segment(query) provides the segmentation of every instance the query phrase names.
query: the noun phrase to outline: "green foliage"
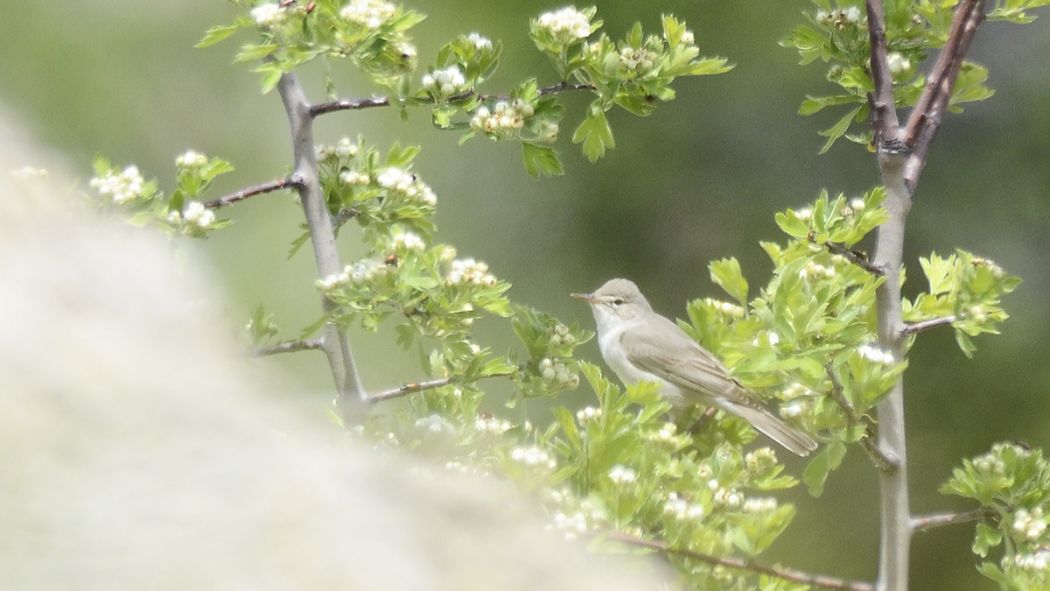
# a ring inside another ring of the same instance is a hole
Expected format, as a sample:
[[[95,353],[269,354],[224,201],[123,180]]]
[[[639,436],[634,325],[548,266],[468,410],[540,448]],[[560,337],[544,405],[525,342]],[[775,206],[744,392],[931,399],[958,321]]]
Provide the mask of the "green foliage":
[[[812,115],[830,107],[848,107],[847,111],[819,134],[827,139],[819,153],[826,153],[841,137],[868,146],[873,138],[866,125],[869,118],[869,95],[874,88],[869,65],[870,55],[869,32],[864,2],[857,0],[813,0],[816,10],[805,13],[805,22],[794,29],[780,44],[797,50],[804,65],[819,60],[830,65],[825,78],[839,89],[836,93],[822,96],[807,96],[798,112],[803,115]],[[931,52],[944,46],[950,29],[955,1],[922,0],[915,2],[884,2],[888,68],[893,81],[894,96],[898,107],[914,106],[923,90],[925,76],[919,67],[927,60]],[[994,92],[986,86],[987,70],[976,64],[964,62],[950,99],[950,110],[960,112],[960,104],[988,99]],[[999,0],[987,16],[992,19],[1027,23],[1034,18],[1026,10],[1047,4],[1047,0]],[[861,131],[850,134],[857,125]]]
[[[263,305],[258,305],[253,311],[246,326],[246,330],[250,343],[253,348],[257,348],[263,345],[279,333],[279,329],[274,320],[274,314],[268,312]]]
[[[998,334],[998,325],[1007,319],[1008,315],[1000,306],[1001,297],[1013,291],[1020,284],[1020,278],[1006,274],[1000,267],[993,262],[960,249],[948,257],[941,257],[934,253],[928,258],[920,258],[920,263],[929,284],[929,290],[917,296],[914,301],[904,300],[904,316],[906,320],[916,322],[951,316],[958,346],[968,357],[972,357],[976,349],[971,337],[984,333]]]
[[[956,495],[975,500],[988,512],[988,517],[977,524],[973,552],[986,559],[991,551],[1003,546],[999,562],[983,561],[977,570],[997,583],[1002,590],[1018,591],[1050,588],[1050,534],[1047,530],[1047,514],[1050,509],[1050,468],[1041,451],[1010,443],[1000,443],[993,446],[989,453],[963,461],[962,466],[953,470],[952,476],[940,489],[942,493]]]

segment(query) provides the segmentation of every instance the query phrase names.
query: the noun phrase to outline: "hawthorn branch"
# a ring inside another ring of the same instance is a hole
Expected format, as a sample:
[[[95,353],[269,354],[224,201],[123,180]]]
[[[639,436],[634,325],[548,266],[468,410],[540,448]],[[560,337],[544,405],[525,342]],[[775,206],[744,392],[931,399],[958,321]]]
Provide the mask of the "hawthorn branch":
[[[878,152],[899,152],[899,124],[893,92],[893,82],[888,65],[888,54],[886,42],[884,9],[881,0],[866,0],[866,9],[868,18],[869,38],[871,53],[871,73],[875,91],[868,97],[872,107],[873,126],[875,145]]]
[[[255,357],[259,357],[310,350],[318,350],[323,348],[323,343],[321,339],[310,339],[306,340],[288,340],[279,342],[273,345],[258,348],[251,351],[251,355]]]
[[[316,104],[310,107],[310,117],[316,117],[328,113],[351,110],[362,110],[371,108],[386,107],[396,104],[401,105],[412,105],[435,104],[435,100],[431,97],[406,99],[392,99],[386,96],[374,96],[366,98],[351,98]],[[597,89],[591,84],[564,81],[541,88],[538,93],[542,96],[575,91],[593,91]],[[509,95],[503,94],[483,94],[471,91],[454,95],[446,99],[449,104],[456,104],[463,103],[475,98],[485,101],[502,100],[509,100]]]
[[[854,581],[823,575],[815,575],[788,568],[760,564],[753,561],[731,557],[719,557],[690,550],[671,547],[661,542],[635,537],[621,532],[614,532],[608,535],[612,540],[636,546],[647,548],[671,555],[675,555],[719,566],[763,574],[791,582],[809,585],[820,588],[844,591],[875,591],[875,586],[868,582]]]
[[[302,181],[295,175],[248,187],[213,200],[205,202],[204,206],[209,209],[215,209],[227,206],[249,198],[255,196],[289,188],[298,188]]]
[[[841,256],[862,269],[875,276],[883,276],[884,272],[881,268],[877,267],[871,262],[861,253],[847,248],[841,244],[830,242],[825,242],[824,246],[830,253]]]
[[[317,161],[315,156],[311,108],[303,88],[294,73],[286,73],[280,78],[277,87],[288,118],[292,142],[294,163],[293,176],[299,180],[297,187],[312,242],[318,277],[322,278],[341,271],[343,267],[337,247],[333,224],[320,185]],[[364,409],[367,394],[361,381],[346,333],[337,323],[329,323],[324,329],[321,342],[331,370],[338,394],[337,403],[344,418],[349,422],[357,422]],[[335,304],[322,295],[322,307],[326,314],[333,311]]]
[[[913,110],[909,119],[904,139],[911,149],[905,169],[905,179],[909,187],[914,190],[926,162],[929,148],[939,128],[950,101],[953,89],[965,57],[980,24],[985,19],[984,10],[985,0],[963,0],[957,7],[947,42],[940,52],[919,102]]]
[[[954,315],[939,317],[917,322],[910,323],[906,323],[903,327],[900,332],[901,337],[904,337],[934,328],[953,324],[958,318]]]
[[[842,384],[830,364],[824,367],[832,385],[831,396],[846,416],[848,427],[853,427],[863,423],[865,427],[865,436],[858,441],[878,470],[883,473],[890,473],[900,468],[900,462],[884,453],[875,442],[877,434],[872,424],[858,416],[855,409],[845,397]]]
[[[418,392],[442,387],[456,383],[462,383],[461,379],[454,377],[447,377],[427,381],[406,383],[396,387],[375,392],[368,396],[367,400],[369,404],[372,404],[409,395]],[[481,379],[501,377],[508,377],[514,374],[510,372],[504,373],[497,373],[484,376]]]
[[[992,518],[997,515],[994,511],[990,509],[984,508],[966,512],[951,512],[930,514],[913,517],[911,521],[912,529],[917,532],[927,531],[928,530],[945,526],[974,522]]]

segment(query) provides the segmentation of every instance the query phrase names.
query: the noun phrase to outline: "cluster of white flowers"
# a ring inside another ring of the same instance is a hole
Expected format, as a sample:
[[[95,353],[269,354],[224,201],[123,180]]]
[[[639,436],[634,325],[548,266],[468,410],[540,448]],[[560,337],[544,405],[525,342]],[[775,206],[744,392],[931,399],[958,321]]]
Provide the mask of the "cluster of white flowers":
[[[577,411],[576,416],[577,421],[580,425],[584,425],[593,420],[594,420],[602,415],[602,409],[591,406],[588,406]]]
[[[451,95],[467,90],[467,81],[462,71],[458,65],[452,65],[447,68],[435,71],[422,77],[422,85],[424,89],[437,92],[443,95]]]
[[[992,260],[981,257],[975,257],[971,260],[971,264],[976,267],[988,267],[994,277],[1000,280],[1005,274],[1004,270]]]
[[[859,7],[851,6],[850,7],[837,9],[829,11],[818,11],[815,16],[815,20],[820,24],[833,26],[839,29],[843,29],[849,26],[857,25],[862,22],[863,16]]]
[[[560,362],[556,362],[548,358],[543,358],[539,364],[539,371],[542,378],[550,382],[555,382],[562,385],[567,384],[573,387],[579,384],[579,377],[571,372],[567,366]]]
[[[208,160],[206,156],[193,150],[188,150],[188,151],[176,158],[176,166],[180,168],[199,168],[204,166],[207,164]]]
[[[169,223],[180,225],[184,223],[188,225],[194,226],[198,229],[203,230],[210,228],[215,221],[215,215],[213,211],[205,207],[201,202],[196,201],[192,201],[186,204],[182,212],[176,211],[169,212],[168,219]]]
[[[516,99],[512,102],[504,101],[498,101],[491,110],[485,106],[479,107],[472,118],[470,124],[472,129],[493,133],[506,133],[522,129],[526,119],[534,114],[534,109],[532,105],[520,99]]]
[[[974,467],[980,472],[988,473],[992,473],[997,475],[1001,475],[1005,473],[1005,464],[1002,460],[992,453],[988,453],[976,458],[973,462]]]
[[[637,48],[625,47],[620,50],[619,57],[619,64],[622,69],[633,72],[642,73],[646,73],[653,69],[655,61],[659,56],[654,52],[644,48]]]
[[[396,5],[380,0],[353,0],[340,10],[340,17],[344,19],[372,30],[379,28],[392,18],[396,12]]]
[[[614,465],[609,471],[608,476],[613,483],[623,485],[633,483],[637,481],[637,474],[635,470],[621,465]]]
[[[713,308],[724,315],[732,317],[741,318],[745,316],[745,311],[741,306],[712,298],[704,298],[703,303]]]
[[[444,418],[437,414],[430,415],[416,420],[415,427],[426,431],[430,433],[439,434],[447,434],[451,435],[456,433],[456,428]]]
[[[425,247],[425,243],[423,239],[415,233],[407,231],[402,231],[395,234],[391,240],[395,249],[401,250],[422,251]]]
[[[1013,563],[1019,568],[1031,571],[1046,571],[1050,570],[1050,549],[1044,549],[1031,554],[1020,554],[1013,557]],[[1008,557],[1004,559],[1004,563],[1008,563],[1011,559]]]
[[[112,172],[102,177],[95,177],[91,179],[90,184],[100,195],[111,198],[114,204],[123,204],[142,197],[144,188],[144,180],[136,166],[129,166],[119,173]]]
[[[745,465],[748,471],[752,473],[760,473],[764,472],[776,464],[777,460],[775,451],[769,447],[762,447],[746,454],[745,458]]]
[[[483,36],[476,32],[472,32],[467,36],[467,40],[473,45],[475,49],[480,51],[492,49],[493,45],[490,39]]]
[[[550,488],[545,488],[541,490],[541,497],[545,502],[556,505],[565,505],[572,497],[571,493],[565,488],[556,489]]]
[[[558,10],[541,14],[537,20],[537,24],[555,38],[565,43],[588,37],[591,33],[591,26],[588,16],[574,7],[568,6]]]
[[[880,348],[872,344],[865,344],[858,347],[857,352],[862,358],[875,363],[886,364],[886,365],[894,363],[895,359],[891,353]]]
[[[688,45],[695,45],[695,40],[694,33],[690,30],[686,30],[681,37],[681,43]]]
[[[473,467],[458,461],[453,460],[451,461],[447,461],[444,466],[447,471],[465,475],[470,474],[476,474],[477,470]]]
[[[477,432],[499,435],[509,430],[514,426],[509,421],[489,415],[481,414],[475,419],[474,428]]]
[[[570,344],[570,345],[575,343],[575,337],[570,332],[567,326],[559,323],[553,328],[550,340],[550,345]]]
[[[472,284],[477,285],[492,285],[496,283],[496,279],[490,272],[487,264],[481,261],[476,261],[474,258],[454,259],[451,264],[451,269],[447,277],[447,282],[452,285]]]
[[[20,168],[9,171],[10,176],[20,180],[26,180],[45,176],[49,173],[46,169],[29,166],[24,166]]]
[[[783,418],[796,418],[802,415],[806,410],[807,404],[802,400],[794,400],[780,407],[779,412]]]
[[[410,198],[430,206],[436,205],[436,196],[430,187],[418,179],[412,174],[398,167],[387,167],[377,175],[376,182],[385,189],[398,192]]]
[[[282,7],[275,3],[264,3],[257,6],[250,11],[250,15],[258,27],[268,28],[280,23],[286,18],[286,12]]]
[[[1043,511],[1041,507],[1037,507],[1030,512],[1025,509],[1020,509],[1015,513],[1012,528],[1015,532],[1032,541],[1038,540],[1047,528],[1047,523],[1043,515]]]
[[[978,322],[985,322],[988,318],[985,308],[979,304],[975,304],[967,309],[967,315],[974,320]]]
[[[343,137],[337,142],[335,146],[324,145],[320,145],[315,146],[315,156],[320,161],[337,158],[347,158],[355,156],[359,150],[357,143],[351,141],[349,137]]]
[[[374,259],[362,259],[344,268],[341,272],[332,274],[316,281],[315,286],[323,291],[330,291],[336,288],[353,283],[358,284],[369,281],[387,272],[389,268],[381,261]]]
[[[677,434],[677,426],[672,422],[666,422],[661,425],[660,429],[646,433],[645,438],[651,441],[662,443],[677,444],[680,438]]]
[[[745,501],[743,505],[743,511],[750,513],[765,513],[774,511],[778,506],[777,500],[774,498],[767,497],[765,498],[750,498]]]
[[[890,52],[887,56],[887,64],[891,75],[897,75],[906,72],[911,69],[911,62],[899,52]]]
[[[780,341],[779,334],[771,330],[766,332],[766,340],[770,346],[776,346]],[[761,345],[760,336],[756,336],[752,341],[752,345],[757,347]]]
[[[366,185],[370,183],[371,179],[368,174],[357,170],[343,170],[339,176],[340,181],[344,184],[352,186],[359,185]]]
[[[575,540],[578,536],[587,532],[588,528],[587,521],[587,516],[582,512],[578,511],[571,514],[567,514],[562,512],[558,512],[554,515],[553,522],[553,527],[563,533],[566,540]]]
[[[712,479],[708,481],[708,487],[713,493],[713,500],[717,503],[733,508],[740,507],[744,501],[744,496],[739,492],[732,489],[721,486],[717,479]]]
[[[804,280],[811,280],[823,278],[831,278],[835,276],[836,272],[834,268],[822,265],[816,262],[810,261],[799,272],[799,277]]]
[[[704,509],[702,505],[695,503],[691,503],[679,497],[677,493],[671,492],[664,504],[663,509],[664,514],[670,515],[678,520],[699,520],[704,514]]]
[[[514,448],[511,452],[511,459],[527,466],[540,466],[552,469],[556,467],[556,461],[544,450],[535,446],[520,446]]]
[[[791,400],[810,395],[813,391],[800,383],[795,382],[785,387],[781,394],[781,397],[786,400]]]

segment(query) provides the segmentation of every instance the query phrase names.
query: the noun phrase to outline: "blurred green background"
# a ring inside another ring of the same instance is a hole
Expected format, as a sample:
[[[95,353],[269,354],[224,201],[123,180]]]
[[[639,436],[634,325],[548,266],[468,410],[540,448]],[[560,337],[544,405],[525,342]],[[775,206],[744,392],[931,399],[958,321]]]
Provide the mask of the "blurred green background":
[[[661,313],[682,316],[687,299],[721,295],[708,279],[707,261],[731,255],[739,258],[752,285],[764,284],[772,267],[756,242],[780,239],[772,212],[812,200],[821,188],[855,194],[878,182],[874,159],[858,146],[842,142],[824,157],[816,154],[824,139],[815,134],[837,115],[802,118],[795,113],[803,95],[829,92],[821,65],[799,68],[796,53],[776,45],[810,4],[801,0],[754,1],[601,2],[598,7],[607,31],[617,37],[636,20],[655,30],[661,11],[687,19],[705,55],[726,55],[738,67],[727,75],[680,80],[679,98],[643,120],[619,111],[610,117],[619,147],[591,166],[567,140],[586,98],[565,97],[569,110],[560,147],[568,175],[533,181],[522,169],[517,145],[476,140],[457,148],[458,135],[433,130],[424,111],[404,123],[389,109],[326,116],[318,121],[319,141],[363,134],[373,143],[420,143],[425,147],[416,169],[439,195],[438,239],[489,263],[497,274],[513,283],[512,297],[566,319],[591,323],[588,310],[565,296],[571,291],[590,290],[612,275],[636,279]],[[910,220],[906,259],[915,289],[921,287],[917,256],[963,247],[993,259],[1026,281],[1005,303],[1012,316],[1002,336],[980,338],[977,359],[968,362],[957,350],[949,330],[923,336],[914,350],[906,380],[912,502],[916,513],[964,507],[935,491],[961,457],[983,452],[993,440],[1022,440],[1045,448],[1050,442],[1050,324],[1044,310],[1050,278],[1047,261],[1050,245],[1050,76],[1044,63],[1050,41],[1050,19],[1027,26],[986,24],[969,55],[990,68],[995,97],[947,119],[933,149]],[[0,104],[14,111],[43,143],[61,152],[86,181],[94,153],[106,154],[119,164],[132,162],[170,187],[175,157],[189,147],[228,158],[239,170],[219,181],[215,195],[287,173],[290,153],[283,112],[276,95],[260,96],[256,74],[230,64],[235,43],[198,51],[191,48],[209,26],[230,21],[234,8],[225,2],[137,2],[130,0],[39,2],[0,0]],[[297,234],[301,211],[287,195],[273,193],[226,211],[238,224],[197,247],[225,290],[231,323],[241,324],[254,304],[264,302],[291,335],[318,315],[311,257],[306,252],[286,262],[287,245]],[[767,557],[802,569],[873,579],[877,552],[877,485],[866,457],[854,450],[818,500],[798,490],[799,519]],[[499,90],[532,73],[551,83],[554,74],[527,38],[527,19],[559,3],[496,0],[420,1],[410,4],[430,16],[416,32],[422,64],[454,33],[477,31],[506,43],[502,71],[487,87]],[[972,526],[954,526],[915,537],[912,576],[915,589],[991,589],[973,569]],[[391,333],[353,336],[368,387],[379,388],[420,377],[415,356],[396,351]],[[331,384],[322,355],[277,359],[323,407]],[[339,91],[348,96],[367,96],[373,89],[345,66]],[[482,328],[491,343],[500,348],[512,344],[508,329],[494,323]],[[583,388],[565,399],[571,407],[586,404],[590,393]],[[314,97],[323,96],[316,71],[305,74]],[[361,247],[344,237],[344,258],[357,257]],[[598,362],[593,343],[583,353]]]

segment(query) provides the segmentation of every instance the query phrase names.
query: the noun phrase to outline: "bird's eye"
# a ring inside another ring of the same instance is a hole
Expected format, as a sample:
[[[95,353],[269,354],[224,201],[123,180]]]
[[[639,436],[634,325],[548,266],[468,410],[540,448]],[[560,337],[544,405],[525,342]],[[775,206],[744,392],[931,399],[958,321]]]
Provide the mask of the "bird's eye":
[[[621,305],[625,302],[623,298],[616,298],[612,300],[612,304],[617,306]]]

